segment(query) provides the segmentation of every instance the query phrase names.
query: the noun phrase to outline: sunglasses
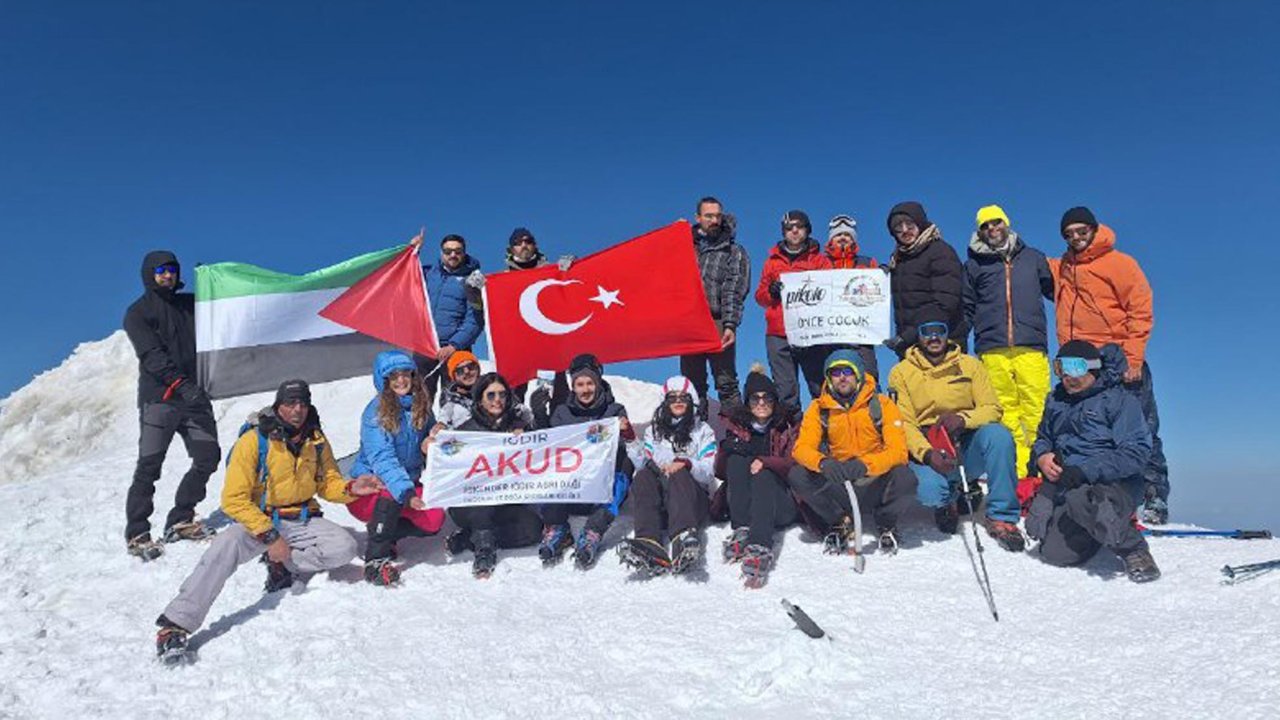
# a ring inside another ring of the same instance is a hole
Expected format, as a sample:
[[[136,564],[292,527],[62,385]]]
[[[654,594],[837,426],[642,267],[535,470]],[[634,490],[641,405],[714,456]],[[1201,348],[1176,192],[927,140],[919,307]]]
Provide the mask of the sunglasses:
[[[987,221],[980,226],[980,230],[986,230],[990,228],[998,227],[1004,225],[1003,220],[999,219],[995,219]]]
[[[748,398],[748,403],[753,406],[760,405],[771,405],[774,401],[772,397],[766,393],[756,393]]]
[[[667,404],[674,404],[678,403],[689,404],[692,402],[692,396],[685,393],[673,393],[666,395],[665,400]]]
[[[946,323],[938,322],[932,322],[919,325],[917,331],[919,336],[924,339],[942,339],[947,337],[949,333],[949,328]]]
[[[487,400],[504,400],[508,397],[508,392],[504,390],[500,390],[496,391],[486,391],[483,397]]]
[[[465,248],[442,248],[442,255],[461,255],[465,254]]]
[[[839,377],[850,377],[855,375],[857,371],[852,365],[840,365],[831,368],[827,372],[828,377],[834,378]]]
[[[525,245],[536,245],[535,239],[527,237],[523,237],[516,240],[513,244],[514,246]]]
[[[791,231],[805,229],[806,226],[800,223],[789,223],[784,226],[785,230],[789,232]]]
[[[1062,237],[1067,240],[1076,239],[1087,239],[1093,231],[1093,229],[1087,226],[1084,227],[1064,230],[1062,233]]]
[[[454,375],[458,375],[474,373],[479,371],[479,365],[473,362],[468,362],[463,364],[462,364],[455,368]]]
[[[1077,357],[1061,357],[1054,360],[1054,367],[1055,371],[1059,377],[1068,377],[1077,378],[1082,377],[1090,372],[1090,370],[1096,370],[1101,368],[1101,361],[1096,359],[1088,359]]]
[[[153,274],[157,275],[170,274],[175,275],[179,274],[179,265],[172,263],[166,263],[154,267]]]
[[[890,229],[895,233],[900,233],[905,232],[910,229],[918,229],[917,225],[914,221],[908,220],[903,220],[894,224]]]

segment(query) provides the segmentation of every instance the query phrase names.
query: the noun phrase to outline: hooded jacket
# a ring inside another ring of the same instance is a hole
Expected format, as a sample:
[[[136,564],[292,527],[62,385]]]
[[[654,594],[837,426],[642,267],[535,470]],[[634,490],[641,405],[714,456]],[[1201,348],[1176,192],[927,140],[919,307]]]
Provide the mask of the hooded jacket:
[[[154,267],[167,263],[178,264],[176,256],[170,251],[151,251],[143,258],[141,276],[144,292],[125,312],[123,326],[139,360],[138,406],[163,400],[169,388],[179,381],[197,382],[197,359],[195,337],[194,298],[191,294],[176,292],[183,287],[180,276],[173,290],[159,287],[154,281]]]
[[[810,239],[802,251],[794,256],[784,250],[785,242],[781,241],[772,247],[762,269],[762,273],[754,296],[757,303],[765,309],[766,325],[766,334],[777,337],[786,337],[782,301],[773,299],[769,293],[769,287],[783,273],[828,269],[832,267],[830,260],[823,254],[817,242]]]
[[[876,380],[865,373],[862,384],[851,403],[843,403],[834,396],[827,380],[819,397],[810,404],[804,415],[793,454],[795,461],[814,472],[818,472],[822,459],[831,458],[842,461],[856,458],[866,465],[868,476],[877,477],[907,462],[907,445],[901,414],[896,404],[888,397],[881,394],[882,430],[878,432],[870,411],[870,400],[876,393]],[[824,454],[821,449],[822,436],[821,415],[824,409],[828,411],[828,452]]]
[[[1045,254],[1025,244],[1016,232],[1010,231],[1005,252],[993,248],[980,233],[974,233],[970,241],[965,269],[965,281],[963,305],[966,323],[973,329],[976,353],[1004,347],[1026,347],[1048,352],[1047,323],[1043,300],[1054,298],[1054,281]]]
[[[1099,347],[1109,343],[1117,343],[1123,349],[1129,367],[1140,368],[1145,360],[1145,349],[1153,327],[1152,290],[1138,263],[1130,256],[1115,249],[1115,232],[1106,225],[1099,225],[1093,242],[1079,254],[1070,249],[1058,260],[1050,261],[1057,283],[1055,303],[1058,340],[1061,345],[1073,339],[1086,340]]]
[[[713,317],[725,328],[735,328],[740,324],[743,310],[743,304],[749,288],[750,278],[750,263],[745,249],[735,241],[735,233],[731,219],[721,225],[721,231],[715,236],[704,236],[698,226],[693,226],[693,239],[705,293]]]
[[[899,247],[890,263],[891,291],[896,334],[902,341],[902,347],[912,346],[917,341],[917,326],[928,320],[945,319],[949,327],[951,340],[967,345],[968,325],[965,321],[963,306],[964,284],[964,271],[954,250],[943,238],[935,225],[921,228],[922,238],[932,233],[933,237],[908,254]]]
[[[925,453],[933,448],[924,434],[928,427],[936,424],[943,413],[954,413],[963,418],[966,431],[1001,420],[1002,409],[985,367],[980,360],[964,353],[953,343],[949,343],[945,357],[935,366],[929,361],[918,346],[911,347],[903,360],[890,371],[889,380],[890,394],[896,401],[904,422],[907,446],[911,459],[923,464]]]
[[[829,240],[825,247],[826,255],[830,261],[832,268],[839,269],[878,268],[880,263],[873,257],[859,255],[859,246],[856,238],[846,254],[838,249],[833,240]]]
[[[1052,391],[1047,401],[1032,451],[1033,460],[1048,452],[1057,452],[1061,464],[1080,467],[1090,483],[1119,483],[1128,489],[1135,502],[1141,502],[1143,488],[1142,472],[1152,451],[1152,439],[1142,413],[1141,403],[1134,394],[1123,387],[1123,375],[1128,366],[1123,350],[1114,343],[1101,347],[1102,366],[1096,382],[1086,391],[1073,395],[1060,384]]]
[[[478,302],[464,281],[469,274],[480,269],[479,262],[468,254],[457,270],[449,270],[441,263],[424,267],[424,274],[432,317],[440,344],[468,350],[472,348],[484,326],[483,315]]]
[[[272,528],[274,510],[284,517],[297,517],[305,506],[313,513],[320,508],[313,498],[317,495],[331,502],[346,504],[355,499],[346,492],[346,480],[339,469],[328,441],[320,427],[313,408],[296,453],[289,448],[282,425],[270,410],[260,413],[256,421],[260,429],[244,432],[236,441],[227,464],[225,481],[221,497],[221,508],[227,515],[241,524],[252,535],[258,535]],[[260,479],[258,465],[260,435],[265,435],[269,444],[265,462],[265,475]]]
[[[403,504],[412,493],[425,465],[421,444],[435,423],[434,417],[429,414],[422,429],[414,429],[412,422],[413,394],[398,397],[401,409],[399,430],[394,435],[384,428],[379,419],[380,397],[389,375],[396,370],[415,370],[415,364],[409,356],[400,351],[384,351],[375,358],[373,373],[373,383],[378,394],[368,403],[361,416],[360,445],[356,459],[350,470],[352,478],[367,474],[377,475],[397,502]]]

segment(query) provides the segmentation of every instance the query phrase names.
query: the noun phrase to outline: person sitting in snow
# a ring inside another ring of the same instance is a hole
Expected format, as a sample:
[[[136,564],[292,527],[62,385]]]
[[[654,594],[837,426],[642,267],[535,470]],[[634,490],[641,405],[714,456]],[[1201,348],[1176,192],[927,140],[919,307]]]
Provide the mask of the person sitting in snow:
[[[1044,479],[1031,502],[1025,524],[1030,537],[1040,540],[1039,549],[1042,560],[1055,566],[1080,566],[1104,546],[1121,557],[1130,580],[1141,583],[1158,579],[1161,573],[1150,553],[1147,542],[1133,522],[1133,514],[1143,498],[1145,468],[1152,450],[1152,441],[1138,397],[1123,386],[1128,366],[1123,348],[1113,343],[1099,349],[1085,340],[1072,340],[1060,347],[1053,367],[1061,380],[1046,401],[1032,454]]]
[[[446,550],[454,556],[468,549],[474,551],[473,575],[478,578],[489,578],[497,564],[497,548],[517,548],[536,544],[540,536],[542,521],[531,505],[492,505],[488,506],[463,506],[450,508],[448,514],[460,529],[446,541]],[[499,373],[486,373],[474,384],[471,418],[455,428],[460,431],[519,434],[529,427],[514,401],[509,383]],[[433,443],[441,426],[437,425],[428,440]]]
[[[458,351],[450,355],[445,364],[447,375],[439,405],[438,425],[443,429],[457,429],[472,418],[475,401],[474,392],[475,384],[481,375],[481,367],[476,356],[469,351]],[[524,405],[516,401],[514,407],[519,414],[525,428],[533,427],[533,413]]]
[[[556,427],[585,423],[611,417],[619,417],[621,441],[615,463],[614,493],[610,503],[598,506],[558,503],[539,506],[544,525],[539,553],[545,565],[554,563],[569,546],[573,544],[575,565],[580,569],[588,569],[595,563],[603,536],[619,513],[621,505],[626,498],[634,468],[627,454],[625,442],[635,442],[636,434],[628,419],[625,407],[615,401],[610,384],[603,379],[603,367],[594,355],[584,354],[574,358],[570,363],[571,393],[565,402],[552,409],[549,426]],[[568,519],[571,514],[588,515],[575,544],[572,538]]]
[[[357,555],[357,542],[346,529],[322,517],[315,496],[340,504],[378,492],[382,486],[374,476],[363,476],[349,482],[340,471],[311,399],[308,383],[299,379],[281,383],[272,406],[256,415],[251,422],[257,426],[244,432],[235,443],[228,463],[220,507],[237,524],[219,533],[156,622],[160,628],[156,641],[158,654],[167,660],[184,657],[188,635],[200,627],[223,586],[240,565],[260,556],[268,562],[267,592],[291,586],[294,572],[314,573],[331,570],[347,564]]]
[[[679,573],[689,570],[702,558],[703,550],[700,529],[709,517],[709,494],[715,481],[713,473],[717,445],[714,430],[700,418],[698,411],[699,395],[692,382],[684,376],[673,376],[663,384],[663,398],[643,436],[643,442],[631,443],[627,449],[637,469],[627,504],[634,521],[634,536],[620,548],[621,561],[638,570],[651,573],[669,570]],[[664,531],[670,538],[670,552],[662,541]]]
[[[379,495],[359,499],[347,506],[354,516],[367,523],[367,542],[365,554],[365,579],[374,585],[387,586],[399,584],[400,570],[394,563],[396,542],[405,537],[423,537],[436,534],[444,523],[444,510],[426,507],[422,500],[420,477],[425,465],[425,441],[435,422],[431,409],[431,395],[419,380],[414,359],[400,350],[381,352],[374,360],[373,382],[378,394],[368,403],[361,417],[360,446],[350,472],[352,476],[375,475],[385,488]]]

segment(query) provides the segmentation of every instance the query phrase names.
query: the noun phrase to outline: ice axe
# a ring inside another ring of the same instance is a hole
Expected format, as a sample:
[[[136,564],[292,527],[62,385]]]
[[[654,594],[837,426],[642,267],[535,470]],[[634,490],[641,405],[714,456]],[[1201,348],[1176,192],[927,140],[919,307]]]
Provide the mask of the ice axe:
[[[970,523],[976,548],[978,562],[974,565],[972,554],[970,558],[973,565],[976,577],[978,573],[978,564],[981,570],[979,582],[993,619],[998,622],[999,618],[985,562],[984,548],[980,539],[976,523],[973,517],[974,513],[970,496],[970,489],[966,472],[952,439],[946,430],[940,423],[936,423],[928,431],[926,436],[934,451],[945,453],[956,459],[962,486],[962,492],[970,518]]]

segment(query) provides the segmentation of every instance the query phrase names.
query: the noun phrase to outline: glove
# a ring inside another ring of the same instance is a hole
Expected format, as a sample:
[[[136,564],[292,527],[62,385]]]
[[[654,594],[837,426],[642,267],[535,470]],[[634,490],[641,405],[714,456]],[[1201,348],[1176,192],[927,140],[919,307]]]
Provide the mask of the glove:
[[[485,277],[481,271],[477,269],[467,276],[464,282],[469,286],[476,289],[480,289],[484,287],[485,283]]]
[[[572,264],[576,259],[574,255],[571,254],[561,255],[557,262],[559,270],[563,272],[569,270]]]
[[[961,432],[965,429],[965,419],[956,413],[943,413],[938,420],[938,424],[944,428],[950,438],[956,439]]]
[[[1088,480],[1081,468],[1077,466],[1064,466],[1056,483],[1066,490],[1073,489],[1082,485],[1087,484]]]
[[[529,394],[528,404],[534,416],[537,427],[542,428],[550,427],[551,393],[546,387],[539,387]]]
[[[887,348],[895,353],[898,353],[900,348],[902,347],[905,341],[901,336],[895,336],[881,342]]]
[[[779,280],[773,280],[768,287],[768,293],[771,298],[776,301],[780,301],[782,296],[782,291],[783,283]]]
[[[820,470],[825,477],[839,484],[855,482],[865,476],[867,471],[865,464],[855,458],[845,461],[839,461],[832,458],[827,458],[820,462]]]
[[[188,380],[185,380],[176,387],[175,392],[183,402],[192,405],[201,404],[206,398],[204,392],[198,385]]]
[[[942,475],[948,475],[956,469],[957,465],[957,458],[946,451],[934,449],[927,452],[924,459],[926,464],[936,472]]]

